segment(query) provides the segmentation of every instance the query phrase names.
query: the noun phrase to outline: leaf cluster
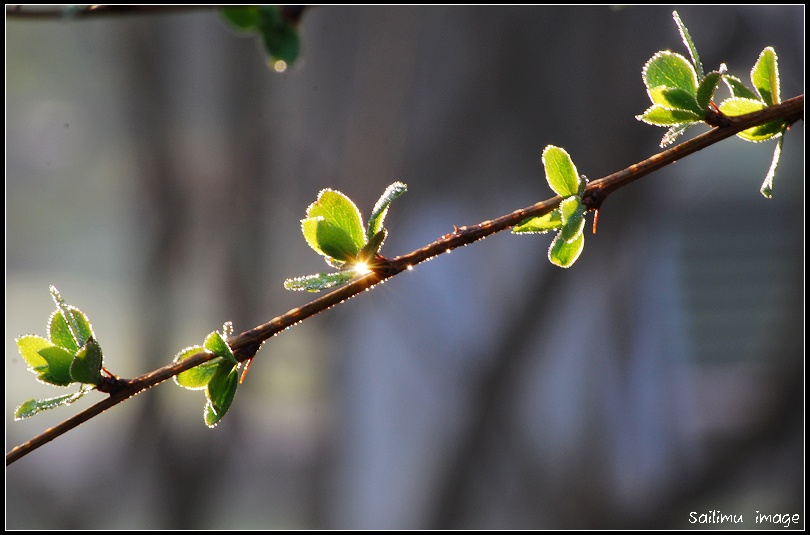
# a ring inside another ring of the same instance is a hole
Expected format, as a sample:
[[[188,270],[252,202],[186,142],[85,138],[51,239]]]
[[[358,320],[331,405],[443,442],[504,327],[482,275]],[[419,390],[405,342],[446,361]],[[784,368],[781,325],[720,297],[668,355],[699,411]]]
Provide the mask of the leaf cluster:
[[[660,143],[662,147],[672,143],[690,127],[703,122],[710,122],[715,115],[722,117],[733,117],[755,112],[780,103],[780,84],[776,53],[772,47],[765,47],[749,73],[754,90],[749,89],[740,79],[728,73],[726,65],[722,64],[717,70],[704,74],[699,55],[688,31],[676,11],[672,13],[684,43],[690,53],[690,61],[680,54],[669,51],[659,51],[644,65],[642,75],[652,106],[636,118],[651,125],[670,127]],[[771,166],[761,188],[761,192],[766,198],[771,198],[774,175],[781,154],[783,134],[789,126],[785,121],[774,121],[739,132],[738,136],[747,141],[760,142],[778,138]],[[713,99],[722,79],[732,96],[715,106]]]
[[[228,322],[223,325],[222,333],[215,331],[207,336],[202,346],[191,346],[181,350],[176,356],[173,362],[178,362],[191,356],[206,351],[218,356],[217,357],[193,368],[177,375],[173,378],[178,385],[191,390],[200,390],[205,389],[206,401],[204,408],[204,421],[208,427],[215,427],[231,406],[238,385],[240,363],[238,362],[226,340],[233,334],[232,323]]]
[[[324,257],[326,262],[338,271],[294,278],[285,281],[284,287],[289,290],[314,292],[334,287],[345,283],[372,270],[376,259],[388,233],[383,224],[391,202],[407,190],[407,186],[401,182],[395,182],[389,185],[373,207],[367,226],[364,227],[361,213],[351,199],[341,192],[329,189],[322,190],[315,201],[307,209],[306,216],[301,222],[302,231],[306,242],[311,248]]]
[[[222,8],[220,12],[223,19],[228,22],[230,26],[240,33],[256,35],[261,42],[264,50],[268,57],[268,62],[276,71],[283,71],[297,59],[300,49],[300,39],[297,26],[290,18],[285,16],[281,6],[271,5],[261,5],[259,6],[231,6]]]
[[[18,349],[30,370],[37,375],[37,380],[43,383],[61,387],[66,387],[77,382],[80,386],[80,391],[47,399],[29,399],[15,409],[15,419],[28,418],[42,411],[73,403],[102,382],[103,352],[95,337],[92,327],[86,315],[76,307],[67,305],[57,289],[51,285],[50,291],[57,308],[50,316],[47,327],[48,334],[47,338],[36,335],[26,335],[16,339]]]
[[[584,248],[584,217],[586,210],[581,198],[587,182],[584,176],[580,176],[570,156],[564,149],[550,145],[543,150],[542,159],[547,181],[552,190],[563,198],[558,207],[547,214],[526,219],[512,229],[513,234],[541,234],[554,230],[559,231],[549,247],[548,256],[551,263],[560,267],[567,268],[575,263]]]

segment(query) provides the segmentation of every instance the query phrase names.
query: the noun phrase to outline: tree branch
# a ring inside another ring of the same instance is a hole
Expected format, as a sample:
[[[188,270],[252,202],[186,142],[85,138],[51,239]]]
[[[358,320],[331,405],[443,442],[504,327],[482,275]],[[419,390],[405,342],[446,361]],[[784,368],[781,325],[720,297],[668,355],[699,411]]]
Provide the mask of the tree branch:
[[[557,196],[491,220],[484,221],[476,225],[460,227],[422,248],[407,254],[390,259],[379,257],[371,268],[371,273],[355,280],[334,291],[236,336],[229,338],[228,343],[239,361],[252,359],[265,341],[288,328],[349,299],[379,283],[434,257],[472,243],[512,227],[530,217],[543,215],[555,209],[562,199]],[[804,117],[804,94],[759,111],[722,121],[722,125],[627,168],[588,183],[582,198],[587,209],[596,211],[611,193],[652,172],[749,128],[779,119],[791,125]],[[6,453],[7,466],[41,446],[115,405],[184,371],[216,358],[212,353],[203,352],[130,380],[107,377],[98,389],[111,395],[107,398]]]

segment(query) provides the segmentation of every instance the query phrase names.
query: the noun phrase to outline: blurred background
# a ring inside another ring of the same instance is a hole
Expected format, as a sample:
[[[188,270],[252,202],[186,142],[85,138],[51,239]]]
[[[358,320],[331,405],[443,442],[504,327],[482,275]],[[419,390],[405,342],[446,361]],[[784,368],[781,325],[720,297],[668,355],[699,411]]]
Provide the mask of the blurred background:
[[[659,528],[718,527],[690,523],[690,512],[742,515],[745,528],[781,526],[754,523],[755,512],[804,515],[804,122],[787,135],[772,201],[758,194],[775,146],[729,139],[622,189],[603,204],[597,236],[587,234],[584,254],[569,271],[551,266],[546,257],[551,236],[495,236],[416,268],[267,342],[224,420],[212,431],[203,424],[204,395],[166,383],[123,403],[6,468],[6,527],[11,529],[266,528]],[[659,49],[686,53],[668,7],[413,7],[375,8],[323,7],[303,13],[301,59],[282,75],[268,68],[256,39],[233,34],[214,10],[70,20],[6,20],[6,451],[104,397],[93,392],[75,405],[14,423],[13,411],[24,399],[61,394],[36,382],[15,348],[15,336],[46,333],[51,284],[90,317],[110,371],[127,378],[154,370],[229,320],[240,333],[314,297],[283,290],[283,279],[329,269],[301,238],[300,220],[320,189],[330,186],[349,195],[366,215],[387,185],[401,179],[410,189],[391,206],[384,254],[395,257],[427,244],[457,226],[477,223],[551,197],[539,158],[548,143],[565,147],[582,173],[596,179],[657,153],[664,130],[634,120],[648,105],[640,68]],[[804,6],[679,7],[708,71],[723,62],[744,81],[764,46],[776,47],[785,99],[804,92]]]

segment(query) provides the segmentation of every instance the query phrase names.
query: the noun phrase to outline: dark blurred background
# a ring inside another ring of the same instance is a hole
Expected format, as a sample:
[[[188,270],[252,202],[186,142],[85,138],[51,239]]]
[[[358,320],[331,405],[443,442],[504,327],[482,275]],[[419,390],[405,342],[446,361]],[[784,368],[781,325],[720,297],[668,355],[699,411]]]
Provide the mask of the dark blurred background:
[[[15,529],[262,528],[690,528],[690,512],[743,515],[745,528],[781,526],[754,524],[756,512],[804,514],[804,122],[787,135],[772,201],[759,194],[774,146],[728,139],[611,195],[578,263],[568,271],[551,266],[545,256],[551,237],[499,235],[431,261],[266,343],[226,417],[214,431],[203,424],[204,396],[166,383],[125,402],[6,469],[6,527]],[[332,8],[307,9],[301,23],[302,57],[283,75],[269,69],[255,39],[234,35],[213,10],[72,20],[6,20],[6,451],[103,397],[92,393],[76,405],[14,423],[13,409],[26,398],[58,395],[57,389],[37,384],[16,351],[16,335],[43,334],[52,306],[49,283],[90,316],[112,372],[128,378],[156,369],[230,319],[240,333],[312,298],[283,290],[283,279],[328,269],[302,239],[299,220],[322,187],[348,193],[366,215],[382,190],[396,179],[410,188],[390,209],[385,255],[405,254],[460,226],[483,221],[551,196],[538,156],[548,143],[567,148],[581,172],[595,179],[655,154],[664,131],[634,120],[648,105],[640,68],[659,49],[686,53],[668,7],[460,7]],[[709,71],[723,62],[745,82],[760,51],[771,44],[778,53],[784,99],[804,92],[804,5],[678,8]]]

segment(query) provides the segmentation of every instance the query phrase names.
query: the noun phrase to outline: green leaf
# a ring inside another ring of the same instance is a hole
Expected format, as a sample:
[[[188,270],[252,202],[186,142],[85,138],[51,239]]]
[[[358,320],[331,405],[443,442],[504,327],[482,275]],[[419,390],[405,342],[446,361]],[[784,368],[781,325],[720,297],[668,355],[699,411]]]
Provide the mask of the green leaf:
[[[321,216],[302,220],[302,230],[306,241],[315,251],[326,257],[327,261],[336,260],[338,264],[355,261],[362,246],[358,246],[346,230],[326,220]],[[330,265],[334,263],[329,261]]]
[[[695,94],[691,93],[679,88],[672,88],[664,86],[659,86],[654,88],[649,89],[648,93],[653,103],[660,105],[668,109],[678,109],[693,112],[699,114],[703,113],[696,101]]]
[[[366,233],[366,238],[371,242],[371,238],[382,230],[384,219],[387,213],[390,203],[395,199],[407,191],[407,185],[401,182],[397,181],[388,186],[382,195],[375,204],[370,216]]]
[[[696,101],[699,111],[703,112],[707,110],[722,77],[721,73],[716,71],[712,71],[705,76],[699,85],[696,94]]]
[[[182,372],[174,377],[174,380],[178,385],[191,390],[197,390],[206,387],[214,375],[219,366],[225,361],[221,358],[216,358],[199,365],[189,370]],[[178,362],[206,350],[200,346],[191,346],[180,351],[175,357],[174,362]]]
[[[693,112],[679,109],[675,110],[666,108],[658,104],[656,104],[647,109],[642,115],[636,116],[636,119],[652,125],[663,126],[684,125],[688,123],[693,123],[702,121],[703,117]]]
[[[762,101],[744,98],[737,98],[733,97],[722,102],[719,107],[721,112],[731,117],[743,115],[764,109],[767,106]],[[784,121],[774,121],[745,130],[736,135],[750,142],[760,142],[769,140],[780,135],[786,127]]]
[[[70,404],[83,397],[88,390],[81,389],[79,392],[41,400],[29,399],[16,408],[14,415],[15,420],[19,420],[33,416],[42,411],[52,409],[61,406]]]
[[[660,144],[662,148],[672,143],[689,128],[698,123],[690,122],[671,126],[663,137]]]
[[[208,399],[205,409],[205,423],[210,427],[214,427],[224,416],[233,401],[238,384],[238,366],[221,365],[217,370],[214,376],[207,386],[206,395]]]
[[[221,357],[235,365],[239,363],[238,362],[233,354],[231,349],[225,340],[219,332],[214,331],[208,335],[204,343],[204,348],[210,352],[220,357]]]
[[[751,80],[761,99],[766,105],[774,105],[780,103],[780,85],[776,54],[772,47],[766,47],[761,53],[751,72]]]
[[[71,306],[65,306],[64,309],[60,308],[55,311],[49,319],[48,334],[52,343],[73,353],[83,346],[89,338],[93,337],[93,331],[88,319],[78,308]],[[71,321],[66,321],[65,316],[65,310],[66,310]]]
[[[746,87],[740,79],[730,74],[723,74],[722,77],[724,82],[727,86],[733,97],[755,100],[759,100],[759,97],[747,87]]]
[[[387,230],[383,228],[371,237],[366,245],[358,252],[358,260],[362,262],[366,262],[373,258],[379,251],[382,246],[387,235]]]
[[[304,291],[315,292],[335,287],[348,282],[361,274],[351,269],[344,270],[331,273],[324,273],[288,279],[284,282],[285,289],[295,291]]]
[[[73,381],[87,384],[98,385],[101,381],[101,371],[103,360],[103,356],[102,351],[98,343],[94,338],[90,338],[85,345],[77,353],[70,366],[70,375]]]
[[[692,95],[696,94],[697,84],[697,76],[694,68],[682,55],[667,51],[662,51],[655,54],[645,65],[642,72],[643,79],[648,90],[662,86],[681,89]]]
[[[361,215],[354,203],[342,193],[328,189],[320,191],[318,198],[307,210],[306,219],[302,220],[302,229],[306,241],[318,253],[342,262],[350,262],[355,260],[358,252],[364,246],[366,242]]]
[[[51,295],[57,307],[57,310],[62,312],[62,321],[66,321],[66,326],[70,335],[72,335],[73,341],[73,345],[63,345],[56,341],[51,335],[51,341],[60,346],[74,352],[84,345],[89,338],[93,336],[92,329],[87,318],[78,308],[67,305],[61,295],[55,287],[51,284],[50,289]],[[67,340],[67,336],[63,336],[66,343],[71,344]],[[51,321],[53,324],[53,315]]]
[[[777,141],[772,160],[772,162],[765,179],[761,187],[761,194],[767,198],[772,198],[773,181],[775,177],[775,173],[780,159],[784,137],[780,137]]]
[[[300,48],[300,42],[296,26],[283,18],[280,6],[260,6],[260,12],[261,16],[258,28],[267,54],[274,60],[281,60],[291,65],[297,58]]]
[[[573,196],[561,201],[560,208],[562,227],[558,236],[567,242],[571,242],[577,239],[578,235],[582,234],[585,222],[584,218],[585,208],[579,196]]]
[[[542,216],[537,216],[526,219],[517,225],[512,229],[512,233],[517,234],[540,234],[555,230],[563,226],[559,209],[556,209]]]
[[[20,353],[28,365],[30,370],[36,372],[38,369],[49,366],[47,360],[39,354],[40,350],[46,347],[54,347],[53,343],[39,336],[33,335],[27,335],[21,337],[16,340],[17,345]]]
[[[559,195],[563,197],[567,197],[578,193],[581,180],[577,172],[576,168],[567,152],[561,148],[550,145],[545,148],[542,156],[546,177],[551,188]]]
[[[261,20],[260,9],[256,6],[230,6],[221,8],[220,13],[223,19],[233,26],[237,31],[248,32],[257,30]]]
[[[682,37],[683,41],[690,53],[691,58],[697,72],[698,80],[703,80],[703,68],[698,53],[694,44],[685,25],[682,21],[677,11],[673,11],[673,17],[680,33]]]
[[[53,346],[44,347],[38,351],[39,355],[47,361],[47,367],[39,367],[34,369],[39,373],[38,380],[58,386],[67,386],[73,381],[70,374],[70,367],[75,356],[63,348],[51,345]]]
[[[572,241],[566,241],[562,236],[562,231],[553,240],[549,250],[548,257],[551,262],[556,265],[563,268],[567,268],[573,265],[579,257],[584,247],[584,232],[580,232]]]

